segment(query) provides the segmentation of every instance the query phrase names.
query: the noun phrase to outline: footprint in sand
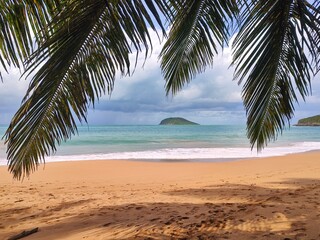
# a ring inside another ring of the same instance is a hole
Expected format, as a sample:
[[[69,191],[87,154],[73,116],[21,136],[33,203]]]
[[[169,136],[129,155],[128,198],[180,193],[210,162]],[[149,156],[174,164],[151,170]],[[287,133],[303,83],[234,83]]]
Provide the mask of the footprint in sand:
[[[300,233],[295,235],[295,240],[302,240],[306,239],[307,234],[303,233]]]
[[[110,222],[108,223],[106,223],[102,225],[103,227],[107,227],[111,225],[113,223]]]
[[[174,221],[174,219],[172,218],[163,224],[167,225],[171,225]]]
[[[152,222],[162,219],[160,218],[154,218],[149,220],[151,221],[149,222]]]

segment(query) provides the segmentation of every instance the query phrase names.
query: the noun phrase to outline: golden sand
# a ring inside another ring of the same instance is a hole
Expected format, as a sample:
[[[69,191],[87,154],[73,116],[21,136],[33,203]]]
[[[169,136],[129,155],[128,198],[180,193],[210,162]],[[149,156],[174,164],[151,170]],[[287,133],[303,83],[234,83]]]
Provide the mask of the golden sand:
[[[88,161],[48,163],[22,182],[14,181],[7,171],[7,167],[0,167],[0,239],[7,239],[26,230],[38,227],[39,231],[25,238],[29,240],[34,239],[235,239],[273,239],[277,240],[292,239],[320,239],[320,152],[312,152],[280,157],[217,163],[174,163],[119,161]]]

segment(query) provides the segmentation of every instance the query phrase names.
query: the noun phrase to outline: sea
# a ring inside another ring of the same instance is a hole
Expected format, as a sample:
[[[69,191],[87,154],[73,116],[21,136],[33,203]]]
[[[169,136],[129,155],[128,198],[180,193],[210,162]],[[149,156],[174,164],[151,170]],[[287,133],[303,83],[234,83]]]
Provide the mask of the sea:
[[[186,125],[182,126],[172,125],[140,125],[134,126],[118,125],[108,126],[83,125],[78,127],[78,134],[72,137],[72,139],[62,143],[57,149],[55,153],[45,159],[46,162],[86,160],[117,160],[123,159],[135,161],[162,161],[166,162],[189,161],[212,162],[240,160],[238,159],[286,155],[288,154],[304,152],[316,150],[320,150],[320,127],[310,127],[292,126],[279,135],[276,141],[270,143],[261,152],[257,152],[256,148],[251,149],[249,141],[246,134],[246,127],[242,125]],[[0,148],[0,165],[7,165],[6,152],[6,147],[2,138]],[[0,134],[3,136],[7,126],[0,126]]]

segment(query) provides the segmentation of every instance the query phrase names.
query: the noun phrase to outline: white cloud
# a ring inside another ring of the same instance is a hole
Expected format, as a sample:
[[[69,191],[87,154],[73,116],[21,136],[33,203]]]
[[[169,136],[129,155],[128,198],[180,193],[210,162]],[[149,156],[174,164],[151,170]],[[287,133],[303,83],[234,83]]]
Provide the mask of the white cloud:
[[[180,92],[179,92],[175,98],[175,101],[181,102],[184,101],[191,101],[200,97],[201,97],[203,91],[202,90],[200,85],[195,85],[193,84],[184,89]]]

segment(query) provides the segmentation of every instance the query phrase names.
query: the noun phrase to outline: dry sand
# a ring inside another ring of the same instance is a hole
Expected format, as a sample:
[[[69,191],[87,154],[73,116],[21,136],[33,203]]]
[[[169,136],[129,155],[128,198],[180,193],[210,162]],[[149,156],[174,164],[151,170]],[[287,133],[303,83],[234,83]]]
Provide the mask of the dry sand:
[[[120,161],[89,161],[49,163],[23,182],[13,181],[5,166],[0,168],[0,239],[6,239],[23,231],[38,227],[40,231],[25,238],[29,240],[34,239],[246,239],[287,239],[310,239],[320,240],[320,152],[309,153],[261,159],[219,163],[163,163]]]

